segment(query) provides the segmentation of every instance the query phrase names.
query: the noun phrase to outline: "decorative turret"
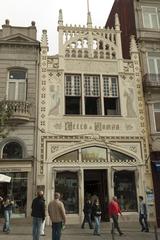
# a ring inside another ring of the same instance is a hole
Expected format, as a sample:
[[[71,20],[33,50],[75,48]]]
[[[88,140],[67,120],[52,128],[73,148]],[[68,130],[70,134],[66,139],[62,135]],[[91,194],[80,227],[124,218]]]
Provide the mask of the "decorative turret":
[[[118,47],[118,54],[117,58],[122,60],[123,56],[122,58],[122,48],[121,35],[120,26],[119,17],[117,13],[115,15],[115,23],[116,37],[116,44]],[[122,69],[122,62],[119,62],[119,68],[121,72]]]
[[[47,30],[43,30],[42,32],[41,43],[41,47],[46,47],[48,51],[48,43]]]

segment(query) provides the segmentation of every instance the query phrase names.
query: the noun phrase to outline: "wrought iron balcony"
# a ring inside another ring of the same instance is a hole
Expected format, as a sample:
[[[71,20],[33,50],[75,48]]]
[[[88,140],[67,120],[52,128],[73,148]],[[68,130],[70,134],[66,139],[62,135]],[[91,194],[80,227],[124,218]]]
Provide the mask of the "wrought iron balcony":
[[[11,110],[11,115],[10,120],[15,120],[13,119],[18,120],[27,121],[29,120],[31,116],[30,111],[31,104],[27,102],[20,101],[16,101],[6,100],[4,102],[6,106],[9,110],[10,112]]]
[[[146,88],[150,87],[155,88],[160,87],[160,74],[145,74],[143,77],[143,86]]]

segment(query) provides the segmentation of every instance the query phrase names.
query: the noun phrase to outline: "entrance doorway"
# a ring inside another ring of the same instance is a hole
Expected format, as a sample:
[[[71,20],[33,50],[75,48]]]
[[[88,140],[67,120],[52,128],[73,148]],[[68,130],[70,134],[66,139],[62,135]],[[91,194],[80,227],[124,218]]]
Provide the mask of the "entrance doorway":
[[[108,211],[107,212],[108,200],[108,191],[107,174],[107,170],[92,170],[88,169],[90,170],[84,170],[84,198],[88,197],[89,196],[92,198],[90,199],[94,198],[94,195],[98,196],[98,197],[100,201],[102,212],[102,220],[104,221],[109,220]]]

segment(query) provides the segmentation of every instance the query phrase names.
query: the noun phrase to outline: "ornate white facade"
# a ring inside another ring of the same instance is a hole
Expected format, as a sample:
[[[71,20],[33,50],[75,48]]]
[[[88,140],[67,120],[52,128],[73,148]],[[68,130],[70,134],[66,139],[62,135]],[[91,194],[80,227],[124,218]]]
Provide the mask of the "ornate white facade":
[[[145,195],[146,189],[151,187],[150,177],[150,171],[148,161],[148,144],[146,136],[146,126],[144,110],[142,83],[138,51],[134,37],[131,38],[130,48],[131,60],[126,60],[122,59],[121,34],[118,15],[115,16],[115,28],[109,29],[92,27],[92,23],[90,13],[88,13],[87,26],[64,26],[62,12],[60,9],[58,25],[59,37],[59,51],[58,55],[52,56],[48,56],[47,31],[43,31],[41,43],[41,61],[39,95],[39,113],[37,167],[37,186],[45,188],[46,199],[47,203],[51,200],[56,187],[58,174],[72,173],[77,174],[78,191],[76,200],[78,209],[68,212],[68,222],[73,223],[80,223],[82,219],[84,196],[89,190],[89,184],[94,188],[94,183],[102,185],[105,181],[103,189],[99,193],[101,196],[101,201],[104,206],[113,195],[117,194],[115,184],[115,176],[119,177],[118,173],[125,174],[132,175],[135,188],[135,207],[134,211],[130,211],[125,207],[124,217],[127,221],[137,219],[137,203],[138,195]],[[94,181],[92,177],[88,179],[92,174],[96,177],[96,174],[105,175],[103,181],[99,180]],[[96,111],[94,108],[94,102],[96,105]],[[106,196],[102,196],[104,190]],[[124,180],[122,185],[124,189]]]

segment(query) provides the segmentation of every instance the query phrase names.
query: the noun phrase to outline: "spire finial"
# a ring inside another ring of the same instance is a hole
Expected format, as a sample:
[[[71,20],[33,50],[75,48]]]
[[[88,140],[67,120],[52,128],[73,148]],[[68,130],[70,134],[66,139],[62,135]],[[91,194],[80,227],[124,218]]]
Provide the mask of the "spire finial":
[[[89,0],[87,0],[87,11],[89,14]]]
[[[59,10],[59,15],[58,22],[59,26],[63,26],[63,16],[62,9]]]
[[[87,0],[87,27],[92,27],[92,23],[91,14],[89,10],[89,0]]]
[[[120,30],[120,26],[119,17],[117,13],[115,15],[115,28],[116,30]]]
[[[138,52],[138,48],[136,43],[135,36],[133,35],[131,35],[130,48],[130,52],[133,53],[137,53]]]

